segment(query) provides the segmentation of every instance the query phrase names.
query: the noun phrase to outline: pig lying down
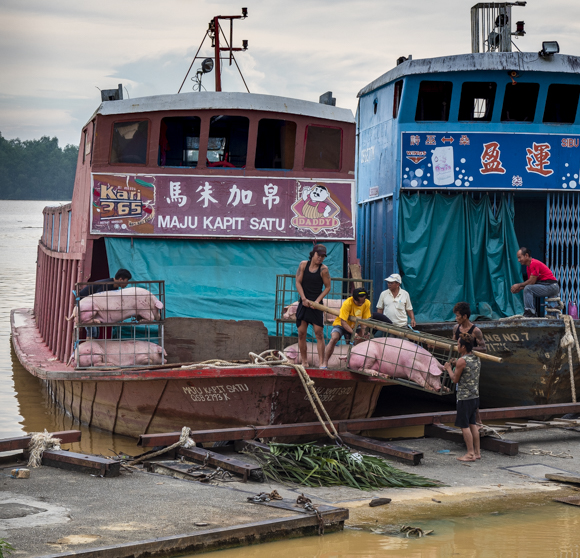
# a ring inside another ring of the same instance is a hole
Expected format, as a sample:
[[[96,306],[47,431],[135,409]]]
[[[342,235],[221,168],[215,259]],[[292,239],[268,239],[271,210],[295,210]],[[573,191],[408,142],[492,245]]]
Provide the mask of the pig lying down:
[[[75,318],[75,323],[80,324],[118,323],[132,317],[145,321],[159,321],[161,317],[161,310],[164,306],[149,290],[139,287],[129,287],[124,289],[100,292],[86,297],[79,301],[79,305],[75,307],[71,316],[67,320]]]
[[[348,349],[348,345],[337,345],[334,352],[329,361],[328,368],[337,370],[346,369],[346,360]],[[308,363],[303,366],[308,367],[319,367],[319,360],[316,343],[307,342],[307,355]],[[284,356],[293,363],[300,364],[300,354],[298,344],[294,344],[284,349]]]
[[[373,370],[394,378],[403,378],[408,379],[427,389],[434,391],[441,391],[440,377],[444,370],[443,366],[426,350],[416,344],[404,339],[378,338],[358,344],[351,351],[348,367],[354,370]]]
[[[75,350],[73,356],[77,367],[105,367],[158,365],[166,363],[167,353],[158,344],[140,340],[128,340],[124,341],[114,340],[91,340],[79,344]]]

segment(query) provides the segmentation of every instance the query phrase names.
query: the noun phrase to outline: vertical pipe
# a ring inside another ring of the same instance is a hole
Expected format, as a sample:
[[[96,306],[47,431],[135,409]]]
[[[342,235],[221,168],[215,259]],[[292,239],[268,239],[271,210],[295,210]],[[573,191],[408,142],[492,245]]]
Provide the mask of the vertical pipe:
[[[56,328],[56,319],[59,290],[60,285],[59,278],[59,260],[53,257],[54,265],[53,264],[52,283],[52,292],[50,308],[49,333],[49,349],[54,353],[55,352]]]
[[[58,317],[56,321],[57,323],[56,327],[57,331],[56,333],[55,354],[58,359],[62,361],[61,340],[63,336],[64,308],[64,302],[66,287],[66,268],[67,260],[61,259],[59,262],[59,282],[60,286],[58,299],[57,310]]]
[[[46,267],[46,276],[44,288],[43,313],[43,326],[41,334],[45,343],[47,343],[47,325],[49,314],[49,305],[51,289],[52,259],[45,253]]]
[[[215,42],[215,84],[216,92],[221,90],[221,71],[220,48],[219,44],[220,36],[220,28],[219,19],[216,15],[214,18]]]
[[[68,211],[68,216],[67,235],[67,239],[66,252],[68,253],[70,249],[70,239],[71,223],[71,219],[72,211]]]
[[[69,286],[68,310],[67,314],[70,315],[74,306],[74,300],[71,294],[71,290],[74,288],[78,275],[79,260],[71,260]],[[71,354],[72,346],[71,347],[72,342],[74,323],[72,320],[67,322],[66,331],[66,335],[64,361],[67,362]]]

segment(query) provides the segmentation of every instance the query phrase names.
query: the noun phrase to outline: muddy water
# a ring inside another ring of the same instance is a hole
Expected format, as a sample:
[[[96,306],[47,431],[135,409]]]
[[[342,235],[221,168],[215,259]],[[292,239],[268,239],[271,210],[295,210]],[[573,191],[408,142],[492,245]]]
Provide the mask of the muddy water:
[[[480,515],[450,519],[413,522],[412,526],[435,531],[431,535],[421,538],[406,538],[395,531],[401,526],[381,525],[380,512],[376,514],[376,521],[372,524],[362,524],[355,528],[347,528],[343,532],[317,537],[290,540],[222,551],[211,554],[217,558],[324,558],[370,557],[441,558],[454,557],[465,558],[580,558],[580,508],[563,504],[549,503],[518,511]],[[383,535],[372,530],[388,533]]]
[[[49,202],[37,201],[11,201],[1,200],[0,205],[0,439],[22,435],[26,432],[47,430],[52,431],[75,429],[83,430],[81,443],[69,446],[75,451],[111,454],[110,449],[116,452],[140,453],[132,439],[82,427],[51,404],[43,383],[32,376],[20,365],[12,349],[10,338],[10,310],[14,308],[29,308],[33,307],[34,297],[37,245],[42,232],[42,210]]]

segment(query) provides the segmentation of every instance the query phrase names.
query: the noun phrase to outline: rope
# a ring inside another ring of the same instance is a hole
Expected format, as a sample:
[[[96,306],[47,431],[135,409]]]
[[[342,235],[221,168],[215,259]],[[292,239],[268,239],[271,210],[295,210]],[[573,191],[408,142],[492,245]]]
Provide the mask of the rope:
[[[565,334],[562,338],[560,344],[562,348],[567,348],[572,398],[572,402],[577,403],[576,394],[573,363],[572,350],[572,346],[575,345],[579,361],[580,361],[580,347],[575,326],[572,317],[568,315],[563,315],[562,318],[564,322],[566,330]]]
[[[45,428],[44,432],[32,433],[30,434],[31,438],[28,448],[30,454],[28,463],[28,467],[35,468],[39,467],[41,464],[44,451],[53,449],[59,452],[61,448],[60,446],[61,440],[57,438],[53,438],[50,433],[49,434]]]
[[[276,350],[268,350],[258,354],[251,352],[249,354],[251,361],[251,365],[259,367],[269,367],[278,365],[289,366],[293,367],[300,378],[312,407],[319,421],[328,437],[334,440],[341,442],[339,435],[320,398],[314,386],[314,382],[308,374],[305,368],[301,365],[290,362],[284,354]],[[247,368],[249,364],[240,364],[217,359],[213,359],[192,365],[183,366],[182,369],[213,368],[217,366],[231,368]],[[326,425],[326,421],[330,424],[332,433]],[[321,412],[324,415],[325,419],[321,416]]]
[[[194,440],[189,437],[189,434],[191,430],[189,427],[183,427],[181,432],[180,439],[175,443],[169,446],[151,454],[150,453],[143,455],[138,458],[134,460],[129,462],[128,465],[134,465],[146,459],[149,459],[157,456],[172,450],[178,447],[183,447],[188,448],[196,446]]]

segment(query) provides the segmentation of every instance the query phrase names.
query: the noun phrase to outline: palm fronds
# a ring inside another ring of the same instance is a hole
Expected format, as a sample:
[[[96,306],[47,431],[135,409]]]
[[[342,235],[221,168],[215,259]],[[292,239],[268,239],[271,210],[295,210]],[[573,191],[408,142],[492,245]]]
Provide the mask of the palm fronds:
[[[417,475],[399,470],[380,458],[353,452],[345,447],[327,445],[320,446],[313,442],[303,444],[269,443],[270,452],[257,449],[252,454],[260,463],[265,475],[279,482],[292,482],[306,486],[339,486],[344,485],[363,490],[390,487],[428,487],[441,485],[440,483]]]

